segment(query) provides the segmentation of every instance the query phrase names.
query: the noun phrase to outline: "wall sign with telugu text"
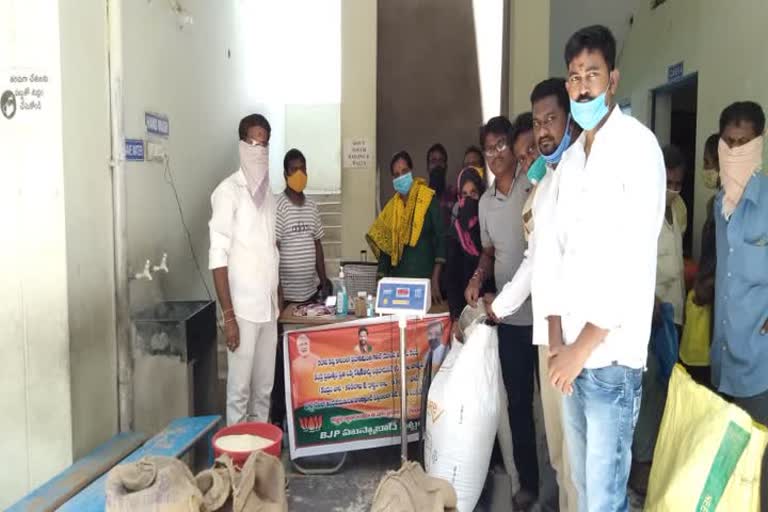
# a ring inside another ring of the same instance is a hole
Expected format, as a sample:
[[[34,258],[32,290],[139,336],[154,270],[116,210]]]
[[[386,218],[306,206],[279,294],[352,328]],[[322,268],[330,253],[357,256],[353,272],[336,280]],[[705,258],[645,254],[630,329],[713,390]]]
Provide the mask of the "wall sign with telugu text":
[[[49,86],[49,78],[46,73],[15,69],[10,69],[0,74],[0,113],[4,119],[9,120],[19,117],[25,117],[44,110],[46,106],[47,90]]]

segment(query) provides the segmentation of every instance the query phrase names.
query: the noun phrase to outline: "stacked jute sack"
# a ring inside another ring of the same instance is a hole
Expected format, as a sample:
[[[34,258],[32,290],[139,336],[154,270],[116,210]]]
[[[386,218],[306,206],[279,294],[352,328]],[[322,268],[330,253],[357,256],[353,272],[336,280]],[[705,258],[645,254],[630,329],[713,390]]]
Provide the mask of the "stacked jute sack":
[[[287,502],[285,492],[285,473],[282,465],[278,459],[259,451],[252,453],[241,469],[237,469],[226,454],[217,459],[213,468],[204,471],[194,477],[186,464],[174,458],[160,457],[146,457],[137,462],[117,466],[108,474],[106,486],[106,512],[133,512],[137,511],[160,512],[287,512]]]

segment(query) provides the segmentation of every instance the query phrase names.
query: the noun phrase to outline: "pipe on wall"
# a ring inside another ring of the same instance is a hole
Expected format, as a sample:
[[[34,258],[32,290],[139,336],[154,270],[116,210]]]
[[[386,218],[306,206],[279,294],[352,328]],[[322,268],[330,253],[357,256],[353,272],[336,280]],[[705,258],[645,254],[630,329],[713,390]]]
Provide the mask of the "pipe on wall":
[[[107,0],[109,82],[110,96],[111,152],[113,211],[114,253],[116,330],[118,390],[118,410],[119,428],[121,432],[131,431],[133,427],[133,365],[130,318],[126,196],[123,113],[123,77],[121,0]]]

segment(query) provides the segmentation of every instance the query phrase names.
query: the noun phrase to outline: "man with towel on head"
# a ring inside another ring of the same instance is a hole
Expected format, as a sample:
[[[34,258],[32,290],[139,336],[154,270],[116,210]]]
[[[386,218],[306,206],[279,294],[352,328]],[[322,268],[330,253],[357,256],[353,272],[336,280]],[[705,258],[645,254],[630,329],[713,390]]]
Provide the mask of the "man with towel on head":
[[[212,196],[212,217],[209,224],[210,234],[209,267],[212,271],[219,304],[221,308],[228,352],[227,401],[227,425],[247,421],[267,422],[275,368],[278,308],[278,271],[279,259],[275,230],[275,203],[269,187],[268,148],[271,131],[268,121],[261,114],[252,114],[241,120],[239,127],[239,146],[240,168],[217,187]]]

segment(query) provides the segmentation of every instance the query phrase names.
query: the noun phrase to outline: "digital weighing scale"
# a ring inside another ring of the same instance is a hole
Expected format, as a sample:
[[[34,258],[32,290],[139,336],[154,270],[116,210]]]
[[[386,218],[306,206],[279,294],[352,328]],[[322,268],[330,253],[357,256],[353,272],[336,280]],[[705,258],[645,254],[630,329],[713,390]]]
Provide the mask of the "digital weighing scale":
[[[395,278],[383,278],[377,283],[376,314],[397,316],[400,335],[400,388],[401,410],[401,459],[404,464],[407,460],[407,446],[408,442],[407,423],[407,387],[406,360],[407,346],[406,337],[407,317],[423,318],[431,308],[431,283],[429,279]]]

